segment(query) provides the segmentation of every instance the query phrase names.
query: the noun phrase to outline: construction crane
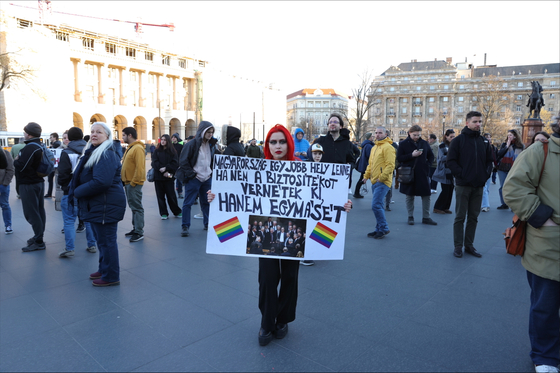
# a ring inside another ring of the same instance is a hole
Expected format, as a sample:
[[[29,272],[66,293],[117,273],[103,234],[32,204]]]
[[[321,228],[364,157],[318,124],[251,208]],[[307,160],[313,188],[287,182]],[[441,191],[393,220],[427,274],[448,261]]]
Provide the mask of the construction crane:
[[[142,26],[164,27],[168,27],[170,31],[174,31],[175,27],[173,23],[165,24],[159,24],[147,23],[136,21],[130,21],[99,17],[82,15],[78,14],[57,11],[52,11],[52,1],[48,0],[38,0],[39,13],[39,17],[42,23],[44,17],[44,13],[47,12],[52,15],[53,12],[55,13],[73,16],[77,16],[82,17],[102,20],[109,21],[134,24],[135,31],[139,35],[143,33]],[[10,5],[32,9],[35,8],[18,4],[10,3]]]

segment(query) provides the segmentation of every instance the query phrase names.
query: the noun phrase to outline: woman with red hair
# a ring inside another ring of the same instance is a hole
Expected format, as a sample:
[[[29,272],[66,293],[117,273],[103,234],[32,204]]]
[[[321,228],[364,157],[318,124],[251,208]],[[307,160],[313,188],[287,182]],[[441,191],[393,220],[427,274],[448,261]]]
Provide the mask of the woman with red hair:
[[[290,260],[259,258],[259,306],[262,316],[258,338],[260,346],[265,346],[271,342],[274,337],[278,339],[284,338],[288,332],[288,323],[295,320],[298,291],[299,260]],[[265,159],[288,161],[300,160],[294,154],[294,141],[288,130],[280,124],[275,124],[268,133],[264,146]],[[351,201],[349,200],[344,206],[347,213],[351,208]],[[208,197],[209,203],[216,197],[209,190]],[[278,293],[278,284],[281,288]]]

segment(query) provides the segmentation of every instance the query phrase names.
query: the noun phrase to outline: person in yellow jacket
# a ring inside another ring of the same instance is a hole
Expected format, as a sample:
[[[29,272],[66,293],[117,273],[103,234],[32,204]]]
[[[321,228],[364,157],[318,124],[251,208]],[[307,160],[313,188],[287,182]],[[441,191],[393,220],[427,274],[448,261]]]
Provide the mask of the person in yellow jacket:
[[[503,186],[503,197],[505,202],[521,220],[527,221],[525,251],[521,261],[527,272],[527,277],[531,291],[530,299],[531,303],[529,318],[529,334],[531,345],[530,356],[535,366],[535,372],[557,372],[560,361],[560,198],[560,114],[552,119],[551,127],[553,131],[548,141],[548,151],[546,161],[542,142],[536,142],[520,153],[509,172]],[[544,170],[540,177],[544,162]]]
[[[372,209],[377,222],[375,231],[368,233],[366,236],[380,239],[387,235],[390,231],[385,216],[384,203],[385,197],[392,184],[392,177],[395,166],[396,153],[395,149],[392,145],[393,141],[387,136],[385,127],[378,127],[375,132],[375,145],[371,151],[367,168],[364,174],[364,178],[361,182],[366,183],[368,179],[371,180],[373,197],[372,202]]]
[[[144,211],[142,203],[142,187],[146,179],[145,160],[145,148],[142,142],[137,140],[137,131],[132,127],[125,127],[122,132],[122,140],[129,145],[123,156],[122,165],[121,178],[124,184],[128,203],[132,211],[132,219],[133,229],[129,232],[124,235],[130,237],[130,242],[136,242],[143,239],[144,227]]]

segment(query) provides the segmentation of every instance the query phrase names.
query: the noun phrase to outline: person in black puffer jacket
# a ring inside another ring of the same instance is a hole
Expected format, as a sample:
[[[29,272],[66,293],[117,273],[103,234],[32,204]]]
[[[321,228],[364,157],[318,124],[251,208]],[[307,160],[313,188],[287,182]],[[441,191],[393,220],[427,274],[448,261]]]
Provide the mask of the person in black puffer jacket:
[[[100,257],[98,271],[90,275],[94,286],[105,286],[118,285],[120,281],[120,272],[117,239],[118,222],[124,218],[126,207],[126,199],[121,178],[121,164],[120,159],[113,148],[112,133],[111,129],[104,122],[97,122],[92,125],[90,141],[85,149],[84,154],[74,172],[68,196],[69,202],[73,203],[75,197],[78,201],[79,214],[84,221],[90,223],[97,242]]]
[[[154,182],[160,215],[162,220],[166,220],[168,217],[166,198],[170,208],[175,217],[181,217],[181,209],[178,205],[177,200],[177,196],[174,190],[174,176],[178,167],[178,156],[174,146],[169,135],[165,134],[160,137],[160,142],[153,154],[151,165],[154,170]]]

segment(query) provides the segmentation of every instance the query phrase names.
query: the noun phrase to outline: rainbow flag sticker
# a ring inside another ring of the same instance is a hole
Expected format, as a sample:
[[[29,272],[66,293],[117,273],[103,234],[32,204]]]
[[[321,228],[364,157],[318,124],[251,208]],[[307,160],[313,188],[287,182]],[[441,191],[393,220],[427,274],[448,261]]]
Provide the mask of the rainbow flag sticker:
[[[318,222],[316,226],[309,237],[311,239],[312,239],[325,247],[329,249],[338,233],[319,222]]]
[[[220,242],[222,243],[239,235],[243,234],[243,230],[239,221],[237,217],[234,217],[213,227],[218,237]]]

